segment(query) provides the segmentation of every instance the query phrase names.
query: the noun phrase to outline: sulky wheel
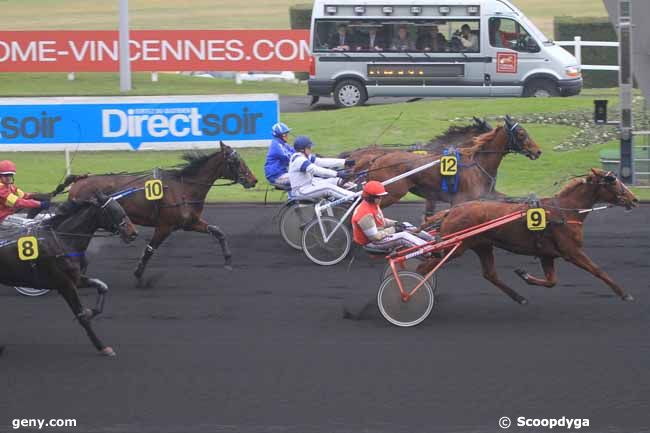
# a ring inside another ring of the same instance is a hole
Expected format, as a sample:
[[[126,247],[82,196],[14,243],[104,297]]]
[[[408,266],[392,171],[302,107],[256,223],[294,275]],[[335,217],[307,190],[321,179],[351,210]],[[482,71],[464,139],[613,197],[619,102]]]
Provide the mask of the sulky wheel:
[[[315,263],[324,266],[334,265],[342,261],[348,254],[351,248],[352,238],[349,229],[344,222],[334,233],[334,228],[339,224],[339,220],[333,217],[323,216],[321,221],[326,234],[330,235],[330,238],[326,241],[323,236],[318,220],[315,218],[306,226],[302,234],[302,244],[303,250],[308,258]]]
[[[423,262],[416,260],[407,260],[403,263],[404,267],[396,263],[397,270],[398,272],[403,271],[407,271],[415,273],[418,265]],[[384,281],[388,276],[392,275],[392,270],[389,263],[384,268],[383,272],[381,276],[381,281]],[[429,284],[435,293],[437,286],[437,276],[435,272],[428,280]]]
[[[416,326],[428,317],[434,305],[435,301],[433,290],[426,280],[422,285],[408,300],[404,301],[400,293],[399,287],[392,272],[382,283],[378,291],[377,300],[380,312],[387,321],[397,326],[404,327],[409,327]],[[402,283],[403,290],[410,293],[419,283],[423,281],[423,277],[416,273],[408,271],[400,271],[398,274]]]
[[[50,289],[37,289],[26,287],[22,287],[14,286],[15,290],[22,295],[32,297],[36,297],[44,295],[48,293]]]
[[[279,224],[281,234],[286,243],[293,248],[298,250],[302,250],[302,245],[301,240],[304,227],[315,217],[314,204],[310,202],[296,202],[285,209],[281,216]]]

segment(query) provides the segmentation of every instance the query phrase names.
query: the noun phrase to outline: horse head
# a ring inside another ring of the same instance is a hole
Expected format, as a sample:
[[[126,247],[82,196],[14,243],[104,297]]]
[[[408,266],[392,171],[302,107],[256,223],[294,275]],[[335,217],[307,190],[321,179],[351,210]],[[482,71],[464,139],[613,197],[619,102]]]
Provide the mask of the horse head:
[[[507,152],[519,153],[524,155],[533,160],[537,159],[541,156],[542,152],[538,144],[534,141],[523,127],[519,123],[514,121],[509,115],[506,115],[504,119],[505,122],[504,127],[506,131],[508,141],[506,147]]]
[[[254,187],[258,181],[243,159],[235,150],[221,142],[220,141],[221,151],[224,155],[225,169],[224,177],[231,180],[236,183],[240,183],[246,189]]]
[[[585,179],[585,183],[598,185],[597,192],[597,201],[608,203],[624,207],[628,210],[638,205],[639,200],[623,182],[612,172],[596,168],[592,168],[590,173]]]
[[[114,197],[108,196],[100,191],[96,191],[93,199],[89,200],[90,203],[100,209],[100,215],[98,221],[99,227],[106,230],[119,235],[125,243],[129,243],[133,241],[137,238],[138,234],[137,230],[122,207]]]

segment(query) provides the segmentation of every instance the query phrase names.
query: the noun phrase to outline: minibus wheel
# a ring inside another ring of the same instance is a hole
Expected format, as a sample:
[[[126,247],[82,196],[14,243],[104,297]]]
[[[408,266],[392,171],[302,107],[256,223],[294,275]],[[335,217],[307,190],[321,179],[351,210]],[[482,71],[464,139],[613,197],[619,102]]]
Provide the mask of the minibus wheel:
[[[534,79],[529,82],[525,87],[524,96],[529,97],[552,97],[559,96],[560,92],[556,85],[553,81],[544,79]]]
[[[336,86],[334,90],[334,99],[337,106],[342,107],[352,107],[362,105],[367,101],[367,93],[364,85],[356,80],[341,80]]]

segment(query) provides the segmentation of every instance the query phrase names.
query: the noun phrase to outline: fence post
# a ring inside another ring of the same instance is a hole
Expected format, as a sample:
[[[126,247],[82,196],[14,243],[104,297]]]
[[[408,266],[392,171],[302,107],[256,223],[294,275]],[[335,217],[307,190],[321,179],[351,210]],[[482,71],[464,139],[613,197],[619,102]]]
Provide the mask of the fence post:
[[[66,145],[65,152],[65,158],[66,172],[66,176],[70,176],[71,174],[71,164],[69,150],[67,146]]]
[[[575,36],[574,38],[575,48],[574,53],[580,67],[582,65],[581,52],[581,36]]]
[[[152,72],[151,75],[151,81],[154,82],[158,82],[158,72]]]

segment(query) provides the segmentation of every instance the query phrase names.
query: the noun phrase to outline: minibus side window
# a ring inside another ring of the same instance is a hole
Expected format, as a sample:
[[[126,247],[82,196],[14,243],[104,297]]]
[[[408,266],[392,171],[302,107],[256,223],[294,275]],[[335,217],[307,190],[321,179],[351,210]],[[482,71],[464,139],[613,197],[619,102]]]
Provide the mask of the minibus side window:
[[[455,21],[449,22],[450,30],[453,31],[449,43],[450,51],[455,52],[480,52],[480,31],[479,20],[475,21]]]
[[[489,33],[490,43],[493,47],[502,48],[507,48],[521,52],[540,52],[539,46],[526,30],[515,20],[506,18],[490,18],[489,23]]]

